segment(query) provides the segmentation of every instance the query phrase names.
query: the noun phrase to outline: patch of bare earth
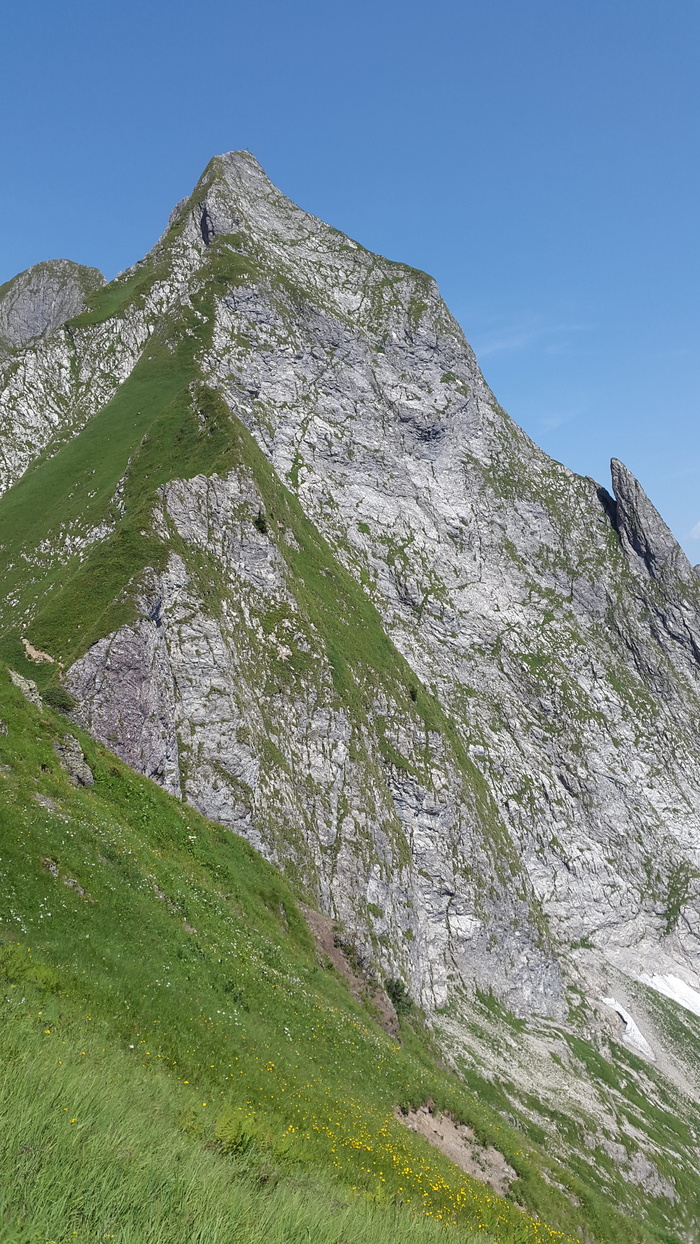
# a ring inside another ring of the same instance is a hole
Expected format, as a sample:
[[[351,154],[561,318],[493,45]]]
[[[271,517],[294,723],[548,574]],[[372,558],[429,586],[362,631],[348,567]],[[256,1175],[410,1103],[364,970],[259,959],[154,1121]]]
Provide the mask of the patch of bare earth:
[[[37,664],[46,663],[55,663],[55,659],[49,654],[43,651],[36,649],[26,638],[22,638],[22,643],[24,647],[26,657],[33,662]]]
[[[396,1118],[403,1124],[423,1137],[453,1162],[471,1176],[490,1185],[500,1195],[504,1195],[518,1176],[501,1153],[492,1146],[485,1147],[479,1144],[472,1130],[468,1127],[455,1121],[449,1114],[433,1114],[426,1104],[415,1110],[410,1110],[406,1115],[397,1107]]]
[[[358,1000],[373,1007],[377,1014],[378,1021],[384,1030],[398,1040],[399,1025],[396,1011],[390,998],[377,982],[373,981],[363,974],[360,965],[351,961],[332,919],[306,906],[302,906],[302,910],[323,962],[328,961],[345,981],[351,994]]]

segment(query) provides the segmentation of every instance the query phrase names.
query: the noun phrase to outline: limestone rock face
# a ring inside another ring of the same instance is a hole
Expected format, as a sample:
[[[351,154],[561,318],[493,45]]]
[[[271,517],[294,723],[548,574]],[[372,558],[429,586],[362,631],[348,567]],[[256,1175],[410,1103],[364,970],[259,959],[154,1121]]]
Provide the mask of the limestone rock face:
[[[53,331],[83,310],[88,296],[106,282],[98,269],[84,267],[66,260],[54,260],[39,263],[12,279],[0,292],[0,341],[12,347],[23,346],[33,339]]]
[[[73,735],[67,733],[61,742],[54,742],[54,749],[62,766],[71,780],[77,785],[93,786],[94,782],[94,776],[86,760],[79,743]]]
[[[419,732],[380,686],[367,688],[369,719],[359,724],[337,695],[323,636],[302,612],[285,558],[276,543],[254,525],[264,501],[246,471],[170,483],[162,492],[156,522],[164,540],[185,549],[185,558],[174,552],[141,601],[139,621],[92,646],[70,669],[67,684],[82,706],[82,721],[132,765],[245,837],[276,863],[291,866],[331,912],[342,920],[369,959],[378,958],[387,974],[407,973],[417,997],[429,1008],[446,1004],[451,980],[468,979],[487,989],[495,984],[514,1004],[558,1015],[562,1010],[560,971],[540,930],[533,923],[526,877],[514,888],[509,866],[501,868],[483,837],[459,763],[438,732]],[[227,588],[214,617],[204,604],[193,555],[205,552],[215,560]],[[493,891],[481,917],[476,914],[485,885]]]
[[[616,500],[616,524],[622,544],[631,559],[636,555],[651,578],[659,579],[667,571],[689,581],[691,570],[690,564],[667,526],[648,498],[638,482],[625,466],[615,458],[611,460],[612,481]]]

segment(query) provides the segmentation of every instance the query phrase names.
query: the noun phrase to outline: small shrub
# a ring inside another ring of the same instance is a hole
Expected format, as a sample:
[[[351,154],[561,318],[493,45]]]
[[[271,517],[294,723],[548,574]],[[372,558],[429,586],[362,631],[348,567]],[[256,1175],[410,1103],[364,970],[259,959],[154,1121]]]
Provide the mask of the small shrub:
[[[256,1130],[251,1120],[246,1118],[237,1112],[229,1111],[217,1120],[214,1132],[215,1142],[222,1152],[228,1154],[244,1154],[254,1147],[256,1139]]]
[[[294,1138],[285,1120],[274,1112],[257,1115],[244,1115],[240,1109],[229,1108],[217,1119],[214,1130],[214,1144],[225,1154],[247,1155],[266,1154],[279,1159],[284,1159],[290,1157],[295,1145]]]
[[[339,934],[334,934],[334,946],[341,951],[349,966],[355,974],[362,976],[367,974],[368,965],[365,963],[364,958],[356,945],[351,941],[344,938]]]
[[[64,714],[70,713],[76,707],[76,700],[65,688],[59,685],[51,685],[42,692],[42,697],[45,703],[51,708]]]
[[[235,980],[227,980],[224,984],[223,988],[229,994],[230,1000],[234,1005],[247,1012],[249,1009],[244,992]]]
[[[393,1004],[398,1016],[410,1014],[413,1009],[413,1003],[403,981],[397,977],[386,981],[385,987],[386,992]]]
[[[180,1131],[187,1135],[195,1137],[201,1137],[204,1133],[204,1129],[195,1109],[191,1106],[180,1111],[177,1120]]]
[[[261,534],[268,534],[268,526],[266,518],[262,510],[259,510],[258,513],[254,519],[254,525]]]

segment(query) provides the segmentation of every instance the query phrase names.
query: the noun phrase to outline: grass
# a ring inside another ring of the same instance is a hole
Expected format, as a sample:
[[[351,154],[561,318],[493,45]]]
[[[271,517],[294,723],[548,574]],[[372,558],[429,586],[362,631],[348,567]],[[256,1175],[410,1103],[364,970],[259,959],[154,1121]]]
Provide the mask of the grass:
[[[157,266],[150,260],[143,263],[123,276],[118,277],[105,286],[92,294],[84,311],[70,321],[71,327],[80,328],[103,323],[119,313],[136,298],[143,298],[150,290],[159,275],[166,275],[158,271]]]
[[[6,596],[17,617],[18,606],[38,610],[37,630],[44,634],[48,650],[59,659],[67,658],[130,614],[130,605],[120,597],[124,587],[138,568],[163,556],[143,524],[141,506],[128,507],[124,520],[118,520],[112,537],[93,546],[87,560],[78,553],[65,557],[62,547],[64,532],[82,532],[118,516],[111,514],[111,501],[134,453],[141,449],[147,455],[151,426],[171,408],[191,378],[189,341],[185,338],[178,350],[164,358],[155,342],[149,355],[142,357],[110,403],[52,457],[40,460],[2,499],[0,510],[0,536],[7,561]],[[27,560],[46,539],[53,543],[54,555],[28,573]]]
[[[329,966],[323,967],[287,882],[243,840],[208,822],[120,764],[107,750],[80,736],[96,778],[94,788],[72,788],[59,766],[51,742],[66,731],[65,717],[29,706],[1,675],[0,716],[9,729],[0,739],[0,795],[3,827],[0,985],[6,1001],[0,1026],[0,1057],[13,1071],[4,1081],[3,1169],[28,1169],[32,1177],[7,1181],[1,1202],[9,1240],[104,1238],[114,1226],[116,1240],[237,1239],[252,1244],[268,1207],[274,1221],[283,1202],[295,1216],[279,1239],[452,1239],[451,1230],[517,1244],[542,1244],[590,1230],[586,1206],[578,1208],[542,1175],[549,1159],[458,1080],[435,1065],[417,1013],[404,1016],[402,1046],[382,1031]],[[395,1109],[430,1099],[472,1126],[483,1142],[497,1144],[518,1172],[517,1199],[540,1215],[539,1221],[470,1178],[395,1119]],[[610,1213],[610,1229],[595,1236],[603,1241],[643,1241],[646,1233]],[[253,1225],[248,1207],[257,1196],[263,1203]],[[135,1223],[148,1205],[148,1234]],[[191,1234],[177,1236],[182,1218]],[[143,1191],[163,1187],[162,1197]]]
[[[95,640],[133,616],[133,584],[144,567],[161,564],[165,550],[151,535],[151,512],[157,487],[168,480],[226,468],[230,456],[229,413],[197,380],[196,359],[211,337],[213,291],[225,270],[228,287],[247,277],[251,267],[239,254],[218,249],[210,258],[210,285],[185,307],[163,317],[133,369],[112,398],[72,440],[39,456],[16,485],[0,499],[0,547],[3,561],[4,605],[2,652],[12,660],[18,618],[32,619],[32,628],[43,635],[46,647],[58,660],[71,661]],[[155,276],[148,265],[98,291],[89,310],[73,324],[100,322],[116,314]],[[103,523],[113,528],[111,534],[95,543],[86,538],[87,551],[75,548],[75,542]],[[120,501],[114,501],[119,484],[122,491]]]
[[[304,1244],[311,1240],[320,1244],[386,1244],[399,1238],[407,1244],[433,1244],[485,1240],[484,1235],[452,1231],[404,1208],[361,1198],[302,1170],[281,1177],[263,1152],[227,1156],[223,1147],[203,1141],[187,1087],[174,1086],[159,1069],[144,1068],[129,1051],[116,1049],[111,1029],[102,1022],[47,1019],[40,992],[23,982],[21,991],[6,982],[6,1017],[0,1033],[0,1053],[5,1071],[0,1089],[0,1162],[5,1176],[0,1193],[0,1230],[5,1244],[112,1240],[124,1244],[232,1244]]]

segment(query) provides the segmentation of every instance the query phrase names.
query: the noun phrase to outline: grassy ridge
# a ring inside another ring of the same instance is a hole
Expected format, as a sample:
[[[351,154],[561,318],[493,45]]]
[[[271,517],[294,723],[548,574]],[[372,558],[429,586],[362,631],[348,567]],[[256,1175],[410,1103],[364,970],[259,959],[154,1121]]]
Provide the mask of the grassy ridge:
[[[134,571],[159,553],[139,522],[143,515],[138,507],[129,507],[123,518],[110,503],[133,455],[147,443],[152,425],[176,400],[191,378],[191,347],[186,339],[173,353],[155,343],[107,405],[77,435],[53,456],[38,460],[13,489],[3,496],[0,508],[0,538],[3,550],[5,594],[15,617],[22,606],[45,615],[42,630],[46,643],[59,659],[90,645],[93,636],[119,623],[129,611],[128,604],[116,601]],[[116,521],[114,536],[92,548],[88,560],[93,589],[86,594],[84,555],[65,548],[65,535],[81,536],[95,526]],[[37,549],[50,542],[53,554],[37,557]],[[101,629],[98,620],[105,609],[109,612]],[[28,570],[27,557],[35,566]]]
[[[221,420],[210,418],[205,395],[199,403],[196,360],[210,342],[213,322],[213,299],[221,260],[218,251],[208,258],[209,278],[189,303],[163,314],[137,363],[111,399],[74,438],[59,447],[49,446],[0,500],[0,554],[5,589],[0,607],[0,631],[6,632],[2,648],[9,660],[18,617],[31,617],[48,650],[60,660],[73,660],[95,640],[131,616],[134,608],[124,594],[125,587],[145,566],[155,564],[161,551],[148,532],[155,489],[168,479],[212,472],[226,461],[227,444]],[[95,292],[89,309],[71,323],[83,328],[120,314],[143,295],[157,278],[168,276],[167,255],[153,261]],[[226,250],[226,287],[234,286],[249,275],[250,265],[239,254]],[[106,523],[112,533],[93,545],[86,534]]]
[[[82,744],[97,777],[94,789],[73,789],[57,763],[51,742],[66,730],[63,718],[29,707],[1,676],[0,716],[9,726],[0,743],[0,797],[2,801],[2,983],[6,998],[0,1053],[17,1071],[7,1079],[3,1144],[13,1166],[29,1165],[37,1190],[62,1174],[64,1194],[55,1201],[45,1238],[70,1239],[78,1215],[94,1234],[98,1221],[113,1221],[113,1204],[126,1205],[118,1239],[178,1239],[174,1227],[158,1226],[156,1203],[150,1236],[129,1235],[129,1207],[141,1204],[143,1181],[172,1178],[169,1154],[181,1153],[195,1216],[213,1213],[205,1188],[211,1178],[229,1183],[243,1207],[254,1183],[296,1189],[300,1225],[310,1207],[305,1191],[310,1179],[330,1224],[337,1197],[349,1222],[335,1238],[362,1239],[370,1227],[383,1240],[375,1210],[392,1206],[404,1226],[386,1239],[433,1240],[432,1227],[421,1237],[415,1214],[492,1239],[537,1244],[574,1233],[578,1225],[601,1240],[645,1240],[644,1230],[598,1213],[594,1196],[577,1185],[580,1208],[542,1177],[547,1158],[429,1058],[418,1019],[404,1029],[404,1046],[382,1032],[333,971],[322,965],[288,886],[246,843],[183,807],[83,737]],[[503,1151],[521,1176],[513,1193],[553,1225],[545,1226],[464,1174],[394,1118],[396,1105],[416,1105],[431,1097]],[[43,1230],[44,1194],[26,1199],[27,1182],[12,1181],[5,1193],[4,1221],[15,1223],[19,1241]],[[105,1185],[106,1155],[130,1151],[113,1166],[115,1187]],[[68,1160],[73,1135],[85,1138],[80,1158]],[[251,1243],[259,1237],[244,1228],[228,1237]],[[126,1144],[121,1124],[145,1139]],[[200,1238],[218,1239],[215,1219]]]

